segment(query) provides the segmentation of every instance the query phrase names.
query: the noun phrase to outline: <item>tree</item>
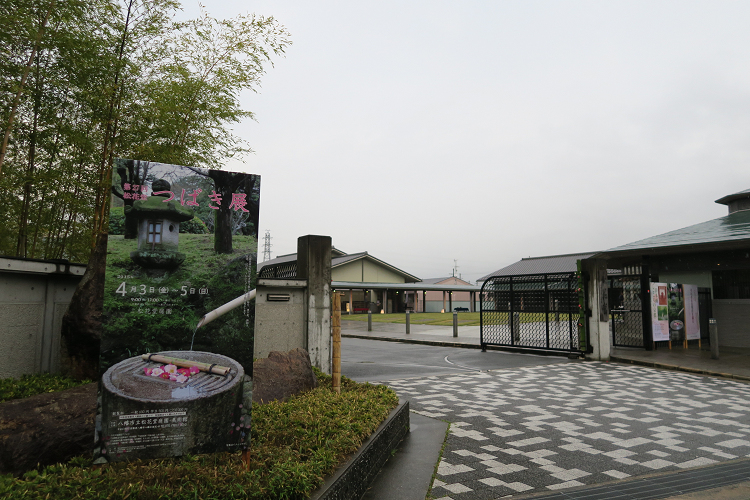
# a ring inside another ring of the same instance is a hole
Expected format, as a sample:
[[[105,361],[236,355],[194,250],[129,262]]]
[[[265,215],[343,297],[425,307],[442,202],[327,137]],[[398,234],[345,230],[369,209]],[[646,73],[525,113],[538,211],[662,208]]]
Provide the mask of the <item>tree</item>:
[[[180,4],[171,0],[8,0],[0,3],[0,106],[2,145],[0,149],[0,191],[6,194],[6,202],[0,205],[0,254],[40,258],[61,258],[90,263],[65,320],[63,347],[78,365],[70,370],[83,375],[95,364],[90,347],[97,341],[96,303],[91,294],[98,293],[96,275],[103,273],[107,212],[112,194],[110,174],[114,157],[215,168],[229,157],[240,157],[250,151],[246,143],[232,134],[228,126],[252,115],[238,104],[241,91],[256,89],[272,54],[281,55],[289,44],[288,32],[273,19],[248,15],[221,22],[204,13],[195,21],[176,23],[170,19]],[[132,180],[142,180],[148,172],[134,170]]]
[[[0,175],[0,188],[7,198],[0,208],[0,254],[40,258],[62,258],[82,262],[87,261],[97,235],[105,231],[110,197],[110,167],[114,157],[215,168],[228,158],[241,156],[251,150],[245,142],[231,133],[229,126],[253,115],[240,107],[239,96],[244,89],[257,90],[265,66],[274,54],[281,55],[290,43],[286,31],[274,19],[248,15],[229,20],[217,20],[204,13],[198,19],[180,24],[170,19],[178,4],[172,0],[66,0],[10,0],[0,3],[0,44],[8,50],[0,51],[0,135],[10,130],[7,150]]]

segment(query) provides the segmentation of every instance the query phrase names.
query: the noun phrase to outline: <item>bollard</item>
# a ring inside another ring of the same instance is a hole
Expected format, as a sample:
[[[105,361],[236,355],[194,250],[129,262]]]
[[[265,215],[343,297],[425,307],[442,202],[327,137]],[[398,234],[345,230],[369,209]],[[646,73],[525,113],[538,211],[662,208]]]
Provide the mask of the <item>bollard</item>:
[[[406,334],[410,334],[410,311],[408,310],[406,310]]]
[[[453,337],[458,337],[458,314],[454,310],[453,315]]]
[[[719,360],[719,352],[718,329],[716,319],[712,318],[709,318],[709,336],[711,352],[711,359]]]
[[[372,311],[368,311],[368,324],[367,331],[370,332],[372,331]]]

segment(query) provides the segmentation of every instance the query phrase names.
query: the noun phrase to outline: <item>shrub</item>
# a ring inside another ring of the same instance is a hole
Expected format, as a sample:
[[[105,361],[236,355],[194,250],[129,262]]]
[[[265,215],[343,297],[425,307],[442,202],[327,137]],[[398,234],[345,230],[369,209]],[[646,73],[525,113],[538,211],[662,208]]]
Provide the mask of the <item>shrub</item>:
[[[196,215],[193,219],[189,220],[190,221],[180,223],[180,233],[197,234],[205,234],[210,233],[205,223]]]
[[[60,375],[42,374],[35,375],[25,375],[18,379],[10,378],[4,379],[0,379],[0,402],[16,399],[24,398],[38,394],[58,391],[67,389],[91,382],[90,380],[77,381]]]

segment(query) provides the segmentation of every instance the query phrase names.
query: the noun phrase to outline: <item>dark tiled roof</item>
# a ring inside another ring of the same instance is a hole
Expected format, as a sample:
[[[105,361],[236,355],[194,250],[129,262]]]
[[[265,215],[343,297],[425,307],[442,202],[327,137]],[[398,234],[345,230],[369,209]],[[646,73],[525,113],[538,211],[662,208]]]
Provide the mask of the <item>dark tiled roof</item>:
[[[607,250],[603,253],[610,253],[634,250],[655,249],[659,248],[674,247],[746,240],[750,240],[750,210],[742,210],[719,218],[634,242]]]
[[[270,260],[257,263],[258,271],[259,271],[264,267],[268,266],[272,266],[284,263],[293,262],[297,260],[297,253],[282,255]]]
[[[750,196],[750,188],[742,191],[722,197],[714,202],[727,205],[737,199],[746,198]]]
[[[585,253],[581,253],[539,257],[531,257],[522,259],[517,262],[485,276],[476,281],[485,281],[491,277],[496,276],[506,276],[559,273],[575,272],[577,269],[576,261],[580,259],[585,259],[595,254],[595,252],[589,252]]]

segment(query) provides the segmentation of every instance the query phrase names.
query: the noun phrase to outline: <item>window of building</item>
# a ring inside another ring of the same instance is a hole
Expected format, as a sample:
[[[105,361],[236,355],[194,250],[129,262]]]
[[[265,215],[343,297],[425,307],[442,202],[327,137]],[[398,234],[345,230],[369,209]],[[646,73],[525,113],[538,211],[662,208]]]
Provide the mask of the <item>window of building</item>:
[[[162,221],[149,220],[148,225],[147,242],[152,244],[152,249],[156,244],[161,244],[162,240]]]
[[[714,299],[750,299],[750,269],[738,270],[712,271],[713,289]]]

